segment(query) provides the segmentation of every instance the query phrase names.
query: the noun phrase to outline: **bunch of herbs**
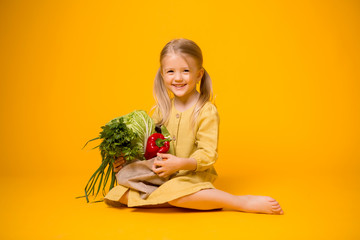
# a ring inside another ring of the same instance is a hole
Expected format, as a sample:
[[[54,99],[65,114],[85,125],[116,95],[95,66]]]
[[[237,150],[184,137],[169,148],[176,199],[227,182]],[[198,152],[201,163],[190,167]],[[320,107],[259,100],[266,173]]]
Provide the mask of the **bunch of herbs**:
[[[115,173],[113,170],[113,164],[116,159],[122,156],[128,163],[135,159],[139,159],[143,157],[142,147],[138,143],[138,133],[129,128],[124,122],[124,119],[120,117],[112,120],[107,125],[100,127],[103,129],[99,137],[89,140],[84,147],[90,142],[95,140],[102,139],[101,144],[95,147],[100,149],[102,160],[100,167],[96,170],[89,180],[85,188],[85,196],[88,203],[89,201],[88,195],[95,195],[95,199],[102,188],[103,195],[105,195],[105,188],[111,175],[111,178],[109,190],[113,188],[116,184],[116,178]]]

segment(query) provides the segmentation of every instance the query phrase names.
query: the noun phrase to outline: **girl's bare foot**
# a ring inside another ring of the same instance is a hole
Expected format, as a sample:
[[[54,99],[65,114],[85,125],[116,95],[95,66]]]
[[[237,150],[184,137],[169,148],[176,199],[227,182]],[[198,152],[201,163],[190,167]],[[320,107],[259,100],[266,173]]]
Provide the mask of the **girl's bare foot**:
[[[273,214],[280,215],[284,214],[284,213],[278,202],[274,199],[270,197],[266,196],[242,195],[244,196],[236,196],[238,201],[238,211],[257,213]]]

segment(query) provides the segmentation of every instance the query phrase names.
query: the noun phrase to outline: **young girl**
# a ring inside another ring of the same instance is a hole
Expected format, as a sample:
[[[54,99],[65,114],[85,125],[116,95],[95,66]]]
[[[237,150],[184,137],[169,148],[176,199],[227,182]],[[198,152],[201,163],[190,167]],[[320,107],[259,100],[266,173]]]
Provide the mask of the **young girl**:
[[[105,197],[105,202],[109,205],[116,206],[120,204],[129,207],[177,207],[201,210],[225,209],[249,212],[271,214],[280,214],[284,213],[278,202],[271,197],[250,195],[238,196],[216,189],[212,183],[216,180],[217,174],[213,166],[218,157],[217,151],[218,141],[219,117],[216,107],[211,103],[212,95],[212,86],[211,79],[202,65],[203,61],[201,49],[193,41],[185,39],[174,39],[165,45],[161,52],[160,59],[160,67],[157,73],[154,84],[154,93],[157,104],[152,117],[157,125],[164,124],[173,138],[169,154],[158,154],[163,160],[155,160],[152,170],[160,177],[172,177],[144,199],[141,198],[138,191],[119,185],[110,190]],[[114,171],[118,172],[126,161],[120,158],[114,164]]]

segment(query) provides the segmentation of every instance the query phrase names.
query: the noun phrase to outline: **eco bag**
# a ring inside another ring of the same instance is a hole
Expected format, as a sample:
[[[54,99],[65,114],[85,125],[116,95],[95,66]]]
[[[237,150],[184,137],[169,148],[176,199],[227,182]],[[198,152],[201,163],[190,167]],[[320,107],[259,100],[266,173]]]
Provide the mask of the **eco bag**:
[[[129,188],[135,190],[139,191],[141,199],[145,199],[154,191],[161,185],[167,181],[171,176],[164,178],[160,177],[152,171],[152,168],[154,161],[157,157],[146,160],[137,160],[124,166],[116,175],[116,177],[118,184]]]

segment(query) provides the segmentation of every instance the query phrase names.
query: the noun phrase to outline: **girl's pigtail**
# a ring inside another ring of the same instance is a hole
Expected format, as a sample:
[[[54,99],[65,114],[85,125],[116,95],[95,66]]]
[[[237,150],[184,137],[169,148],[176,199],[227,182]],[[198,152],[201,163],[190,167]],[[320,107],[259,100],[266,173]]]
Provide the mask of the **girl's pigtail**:
[[[162,118],[159,123],[155,123],[161,125],[165,124],[168,120],[170,114],[171,106],[171,101],[167,90],[164,84],[161,74],[161,68],[159,68],[156,75],[154,83],[153,94],[157,105],[155,106],[159,108],[162,116]]]
[[[208,73],[204,67],[204,72],[203,76],[201,80],[200,87],[200,95],[195,107],[194,110],[191,122],[191,123],[193,130],[198,116],[203,106],[209,101],[211,102],[213,99],[212,81]]]

